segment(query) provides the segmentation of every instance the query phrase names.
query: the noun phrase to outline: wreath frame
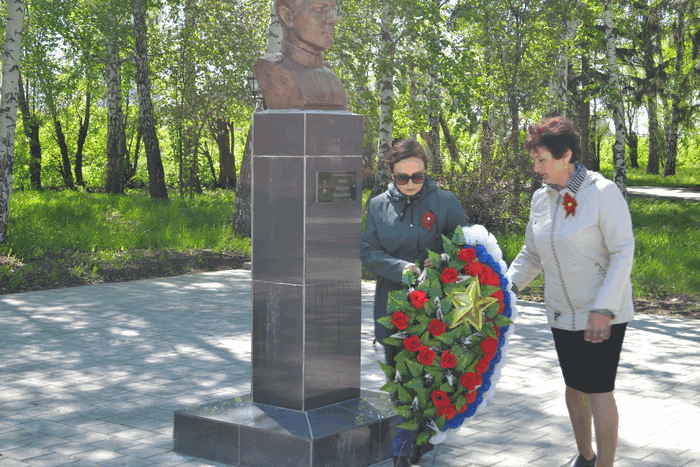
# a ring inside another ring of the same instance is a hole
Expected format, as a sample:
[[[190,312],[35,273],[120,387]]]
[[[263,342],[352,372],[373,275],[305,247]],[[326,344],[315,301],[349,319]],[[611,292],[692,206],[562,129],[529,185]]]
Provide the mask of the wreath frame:
[[[506,266],[496,239],[484,226],[477,224],[465,227],[458,227],[450,239],[442,235],[442,252],[428,251],[433,267],[426,267],[420,276],[411,271],[405,271],[402,280],[405,289],[389,292],[387,314],[377,321],[389,329],[390,336],[384,339],[384,344],[402,348],[396,355],[394,366],[379,361],[388,381],[381,389],[390,393],[396,410],[401,418],[400,429],[413,432],[416,446],[426,443],[439,444],[446,438],[446,430],[459,428],[466,420],[484,409],[495,392],[501,369],[505,365],[508,342],[517,314],[511,281],[505,276]],[[455,294],[462,298],[471,286],[471,321],[463,313],[470,301],[456,300]],[[479,318],[484,320],[478,330]]]

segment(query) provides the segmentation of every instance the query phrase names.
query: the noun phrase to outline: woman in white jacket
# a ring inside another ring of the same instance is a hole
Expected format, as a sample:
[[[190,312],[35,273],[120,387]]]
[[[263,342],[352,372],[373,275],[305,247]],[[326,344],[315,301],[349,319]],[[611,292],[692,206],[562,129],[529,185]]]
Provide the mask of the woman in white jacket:
[[[615,184],[576,162],[579,151],[579,137],[572,122],[559,116],[530,126],[525,146],[534,162],[534,171],[543,177],[543,186],[534,193],[523,247],[506,273],[512,280],[516,291],[525,288],[540,272],[544,272],[546,312],[566,386],[565,397],[575,437],[579,451],[567,465],[574,467],[607,467],[613,465],[617,443],[618,413],[613,393],[620,354],[627,323],[634,316],[630,278],[634,251],[634,240],[630,213],[625,199]],[[595,427],[597,454],[592,445],[591,418]]]

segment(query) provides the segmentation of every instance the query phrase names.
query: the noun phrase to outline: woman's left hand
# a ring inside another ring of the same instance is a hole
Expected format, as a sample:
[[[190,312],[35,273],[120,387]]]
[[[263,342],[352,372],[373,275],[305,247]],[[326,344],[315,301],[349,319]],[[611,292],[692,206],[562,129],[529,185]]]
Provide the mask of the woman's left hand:
[[[594,343],[600,343],[608,339],[611,333],[612,317],[600,313],[590,312],[586,328],[584,332],[584,340]]]

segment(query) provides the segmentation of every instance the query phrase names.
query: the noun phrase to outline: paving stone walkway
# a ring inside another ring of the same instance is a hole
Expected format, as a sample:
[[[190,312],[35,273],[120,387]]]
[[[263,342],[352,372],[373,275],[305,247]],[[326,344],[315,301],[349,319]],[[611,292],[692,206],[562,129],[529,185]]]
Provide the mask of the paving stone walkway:
[[[182,456],[172,451],[172,411],[191,405],[215,401],[250,392],[250,272],[235,270],[213,273],[0,296],[0,467],[69,466],[74,467],[219,466],[223,464]],[[451,434],[446,442],[420,462],[420,466],[560,466],[576,451],[563,399],[563,383],[541,305],[519,302],[520,314],[498,390],[485,411]],[[621,419],[617,466],[700,466],[700,321],[640,315],[629,327],[618,379],[617,397]],[[383,353],[372,345],[372,283],[363,286],[362,388],[379,389],[384,378],[376,363]],[[389,461],[376,466],[389,467]]]
[[[687,189],[688,188],[668,187],[638,186],[627,187],[628,193],[633,196],[649,197],[675,200],[700,201],[700,191]]]

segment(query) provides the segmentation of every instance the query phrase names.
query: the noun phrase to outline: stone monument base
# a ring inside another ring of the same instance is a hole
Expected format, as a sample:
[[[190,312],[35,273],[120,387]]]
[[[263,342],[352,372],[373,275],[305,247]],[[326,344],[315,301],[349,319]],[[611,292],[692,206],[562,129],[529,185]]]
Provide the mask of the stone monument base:
[[[393,454],[392,440],[397,431],[399,417],[393,409],[388,394],[370,391],[361,391],[361,397],[303,412],[252,402],[252,396],[248,395],[184,409],[174,413],[174,451],[182,454],[240,466],[330,467],[369,466],[390,458]]]

